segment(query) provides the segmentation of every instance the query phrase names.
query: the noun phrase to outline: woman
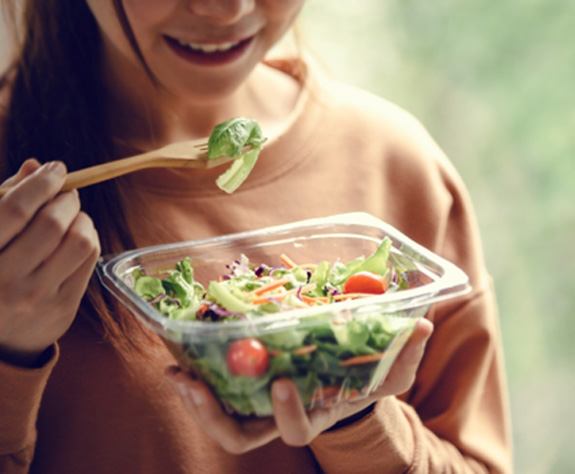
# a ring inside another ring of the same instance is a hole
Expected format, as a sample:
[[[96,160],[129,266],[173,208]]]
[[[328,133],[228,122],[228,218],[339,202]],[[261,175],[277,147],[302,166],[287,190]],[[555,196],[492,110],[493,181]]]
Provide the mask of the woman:
[[[266,54],[293,24],[304,0],[85,0],[25,1],[22,48],[4,80],[1,173],[11,190],[0,201],[0,472],[19,472],[289,472],[508,472],[510,468],[509,430],[498,323],[490,280],[483,261],[473,213],[463,184],[443,154],[414,119],[388,102],[327,79],[302,57],[264,61]],[[161,242],[192,239],[351,210],[364,210],[383,218],[425,246],[457,263],[469,274],[474,291],[463,299],[434,307],[426,320],[419,323],[382,387],[370,399],[305,414],[293,385],[287,380],[276,381],[272,389],[274,418],[240,422],[225,414],[205,386],[176,369],[167,350],[106,296],[91,277],[98,255]],[[213,183],[220,170],[202,172],[165,170],[143,171],[77,192],[59,192],[68,171],[176,141],[206,136],[216,123],[238,115],[255,117],[273,141],[266,146],[252,175],[236,193],[225,196]]]

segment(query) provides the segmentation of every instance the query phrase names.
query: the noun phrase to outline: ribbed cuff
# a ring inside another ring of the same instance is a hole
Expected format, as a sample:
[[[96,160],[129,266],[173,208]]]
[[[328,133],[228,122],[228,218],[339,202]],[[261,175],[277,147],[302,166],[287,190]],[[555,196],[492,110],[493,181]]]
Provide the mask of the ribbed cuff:
[[[402,408],[402,403],[394,397],[387,397],[378,402],[373,410],[358,420],[339,429],[329,430],[317,437],[310,445],[316,459],[325,472],[336,473],[342,473],[366,474],[375,472],[386,473],[403,472],[411,466],[414,454],[414,441],[412,428]]]

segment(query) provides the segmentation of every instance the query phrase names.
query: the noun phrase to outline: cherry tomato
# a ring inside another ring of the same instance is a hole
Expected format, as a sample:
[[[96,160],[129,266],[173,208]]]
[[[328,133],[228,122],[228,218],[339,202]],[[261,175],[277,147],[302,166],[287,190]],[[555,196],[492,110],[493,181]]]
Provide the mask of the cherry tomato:
[[[269,365],[269,355],[265,346],[257,339],[250,338],[238,340],[233,342],[229,345],[226,360],[229,371],[234,375],[253,377],[258,377],[266,373]]]
[[[349,277],[344,284],[343,289],[344,293],[359,293],[382,294],[387,290],[387,283],[382,276],[366,271],[353,274]]]

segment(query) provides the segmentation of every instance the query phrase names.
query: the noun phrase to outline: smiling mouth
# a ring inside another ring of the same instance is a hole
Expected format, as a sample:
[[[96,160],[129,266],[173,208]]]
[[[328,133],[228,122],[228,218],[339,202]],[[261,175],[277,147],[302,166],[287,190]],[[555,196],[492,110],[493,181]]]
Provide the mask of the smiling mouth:
[[[254,36],[244,39],[232,42],[212,43],[198,43],[188,42],[165,35],[164,38],[168,46],[180,57],[192,63],[204,65],[220,65],[229,63],[240,57],[246,50],[253,40]]]

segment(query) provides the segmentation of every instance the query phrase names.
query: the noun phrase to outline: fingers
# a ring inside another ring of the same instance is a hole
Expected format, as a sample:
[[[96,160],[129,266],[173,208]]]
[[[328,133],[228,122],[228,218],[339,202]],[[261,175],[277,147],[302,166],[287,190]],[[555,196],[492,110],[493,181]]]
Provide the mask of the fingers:
[[[31,275],[32,280],[56,282],[60,284],[72,276],[81,265],[87,260],[97,259],[97,256],[100,252],[100,245],[97,232],[91,219],[83,212],[79,212],[75,217],[72,223],[55,251],[38,266]]]
[[[417,321],[413,332],[405,347],[403,348],[397,359],[407,367],[415,369],[418,367],[424,352],[426,343],[433,331],[433,324],[427,319],[423,318]]]
[[[42,206],[56,195],[64,183],[66,172],[65,164],[58,162],[50,162],[37,169],[31,174],[23,178],[0,199],[0,221],[2,225],[0,229],[0,249],[4,247],[25,228],[30,220]]]
[[[85,213],[79,212],[70,226],[63,240],[56,250],[31,274],[32,281],[43,282],[50,282],[51,285],[55,285],[58,293],[69,294],[74,294],[84,287],[87,283],[100,253],[100,246],[97,233],[90,218]]]
[[[433,324],[428,320],[422,317],[416,324],[413,333],[408,341],[397,357],[380,390],[376,391],[381,395],[398,395],[408,390],[414,382],[416,373],[424,353],[426,344],[433,331]]]
[[[95,252],[91,256],[83,262],[59,287],[56,294],[61,298],[62,301],[70,301],[79,302],[84,294],[87,288],[95,266],[98,259],[99,253]]]
[[[294,383],[287,379],[281,379],[274,382],[272,386],[272,399],[275,421],[283,441],[287,444],[293,446],[303,446],[309,444],[316,434],[313,429],[310,420],[307,415],[297,389]],[[316,413],[323,413],[321,410]]]
[[[35,159],[32,158],[25,161],[24,162],[16,174],[0,184],[0,188],[5,187],[10,187],[14,186],[18,183],[24,178],[33,172],[42,165]]]
[[[167,374],[172,380],[181,396],[185,406],[191,415],[207,434],[211,438],[219,444],[227,451],[233,454],[241,454],[267,444],[278,436],[277,429],[271,419],[261,419],[242,421],[237,420],[225,412],[221,406],[204,383],[194,380],[180,370],[171,370]]]
[[[10,269],[12,277],[23,277],[28,275],[56,250],[80,211],[80,203],[77,192],[61,193],[40,209],[24,231],[4,249],[2,257],[4,266]],[[22,255],[26,255],[26,259],[22,259]]]

